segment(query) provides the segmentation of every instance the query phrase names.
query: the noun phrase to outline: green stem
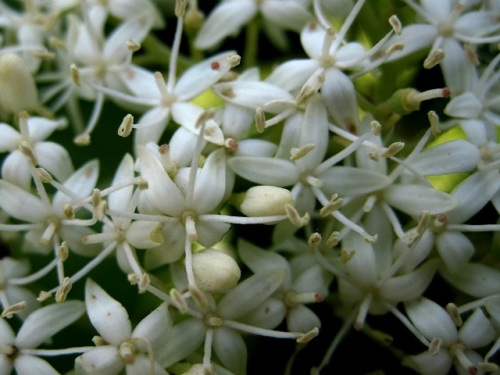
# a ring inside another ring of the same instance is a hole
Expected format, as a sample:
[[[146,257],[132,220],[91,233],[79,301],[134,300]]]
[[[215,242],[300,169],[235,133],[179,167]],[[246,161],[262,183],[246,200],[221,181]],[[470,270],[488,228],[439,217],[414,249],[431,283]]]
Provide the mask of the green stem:
[[[246,34],[245,47],[243,57],[243,65],[245,69],[247,69],[256,65],[257,59],[258,48],[259,30],[260,22],[259,17],[255,17],[246,25]]]
[[[142,45],[146,53],[140,55],[134,56],[133,63],[139,66],[158,65],[167,65],[170,58],[171,50],[160,41],[159,41],[157,37],[150,33],[143,42]],[[192,60],[187,58],[183,56],[179,56],[177,60],[179,70],[184,71],[194,64]]]

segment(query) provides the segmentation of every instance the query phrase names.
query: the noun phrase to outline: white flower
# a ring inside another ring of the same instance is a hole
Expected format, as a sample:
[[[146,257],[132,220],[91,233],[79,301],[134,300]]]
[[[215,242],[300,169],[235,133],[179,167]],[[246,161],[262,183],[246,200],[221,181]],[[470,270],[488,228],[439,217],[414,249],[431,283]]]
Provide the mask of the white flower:
[[[460,374],[478,374],[478,362],[482,361],[481,355],[471,349],[483,347],[491,342],[495,338],[494,328],[481,310],[477,308],[458,331],[453,319],[447,311],[431,300],[422,297],[417,301],[406,303],[405,308],[410,319],[421,334],[430,342],[438,342],[433,350],[405,358],[403,363],[408,366],[423,374],[447,375],[453,364]]]
[[[195,42],[196,47],[202,49],[207,49],[215,46],[224,39],[229,36],[236,35],[242,27],[258,15],[261,15],[263,20],[263,28],[270,38],[279,47],[284,48],[288,45],[282,29],[294,30],[293,31],[299,32],[303,26],[311,17],[307,10],[305,1],[299,0],[266,0],[262,1],[248,0],[226,0],[216,6],[202,26],[197,35]]]
[[[30,314],[21,327],[16,335],[4,319],[0,317],[0,373],[3,375],[9,375],[15,368],[17,375],[32,375],[34,370],[37,374],[57,375],[58,373],[50,364],[37,356],[46,354],[47,350],[41,350],[39,355],[36,348],[54,336],[55,334],[75,321],[84,314],[85,308],[83,302],[79,301],[68,301],[61,304],[55,304],[44,307]],[[53,350],[56,355],[58,350]]]
[[[154,310],[139,323],[133,331],[127,312],[121,304],[110,296],[98,285],[92,279],[87,279],[85,291],[85,303],[90,320],[100,335],[100,344],[94,349],[87,351],[76,359],[75,364],[76,375],[80,375],[100,373],[100,374],[115,375],[121,372],[125,368],[127,375],[142,375],[150,373],[157,375],[166,375],[167,373],[156,359],[155,352],[167,343],[170,326],[167,305],[163,304]]]
[[[61,129],[66,126],[66,121],[61,119],[57,120],[51,120],[41,117],[28,117],[23,114],[19,117],[19,123],[20,133],[12,127],[6,124],[0,124],[0,152],[9,152],[9,155],[4,159],[2,167],[2,177],[4,180],[19,186],[28,192],[31,188],[32,174],[30,166],[32,162],[21,150],[24,147],[29,146],[35,154],[37,163],[58,179],[62,181],[66,180],[74,171],[71,159],[65,148],[58,144],[53,142],[45,141],[55,130]]]

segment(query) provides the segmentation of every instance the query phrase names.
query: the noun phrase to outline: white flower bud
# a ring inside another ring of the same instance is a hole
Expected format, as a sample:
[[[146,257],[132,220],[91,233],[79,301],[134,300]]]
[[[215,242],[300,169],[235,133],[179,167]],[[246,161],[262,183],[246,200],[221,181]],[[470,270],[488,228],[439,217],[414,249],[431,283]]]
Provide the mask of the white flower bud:
[[[195,281],[199,288],[205,291],[218,293],[225,292],[235,287],[240,279],[241,273],[239,266],[233,258],[225,253],[214,249],[208,248],[193,255],[193,269]]]
[[[266,216],[271,216],[286,215],[285,206],[287,204],[293,205],[293,198],[291,192],[288,190],[283,188],[271,186],[255,186],[248,190],[240,206],[241,212],[247,216],[251,217]]]
[[[12,53],[7,53],[0,57],[0,107],[4,110],[10,113],[16,113],[25,110],[32,110],[38,108],[38,94],[34,79],[30,71],[28,66],[23,59],[16,54]]]

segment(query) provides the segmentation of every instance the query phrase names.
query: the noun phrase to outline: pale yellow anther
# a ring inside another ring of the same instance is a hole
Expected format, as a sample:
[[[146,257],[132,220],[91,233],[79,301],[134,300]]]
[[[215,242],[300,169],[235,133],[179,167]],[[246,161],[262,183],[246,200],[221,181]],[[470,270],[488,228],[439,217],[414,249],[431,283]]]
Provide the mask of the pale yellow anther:
[[[333,212],[337,210],[341,207],[343,203],[343,199],[339,198],[337,194],[333,194],[328,203],[320,209],[320,214],[323,218],[329,215]]]
[[[36,165],[37,163],[37,158],[35,153],[30,143],[26,141],[21,141],[18,147],[21,152],[27,157],[32,165]]]
[[[305,225],[309,222],[309,214],[306,212],[304,216],[302,217],[301,218],[298,212],[292,204],[285,204],[285,212],[290,222],[294,225],[298,227],[301,227]]]
[[[68,203],[67,202],[64,206],[63,210],[64,214],[67,219],[71,220],[75,218],[75,213],[72,205]]]
[[[36,169],[37,173],[42,183],[49,183],[53,181],[53,179],[50,173],[45,170],[44,168],[39,167],[37,168]]]
[[[2,318],[10,318],[15,314],[19,313],[25,310],[27,306],[26,302],[25,301],[21,301],[12,305],[11,305],[5,309],[3,311],[1,315]]]
[[[368,235],[363,238],[364,241],[370,244],[372,244],[376,242],[378,238],[378,234],[374,234],[376,235]]]
[[[290,155],[290,160],[294,161],[302,158],[305,156],[315,148],[315,144],[310,143],[305,145],[304,145],[299,148],[292,148],[290,152],[291,156]]]
[[[63,262],[67,260],[69,256],[69,249],[68,245],[66,241],[63,241],[59,247],[58,250],[58,256]]]
[[[133,124],[134,118],[131,114],[127,114],[122,121],[118,129],[118,135],[122,137],[128,137],[131,133],[133,128]]]
[[[374,136],[378,136],[382,133],[381,132],[382,127],[379,121],[374,120],[370,122],[370,126],[371,132]]]
[[[396,35],[400,35],[402,30],[402,25],[400,21],[396,15],[392,15],[389,19],[389,23],[391,26]]]
[[[322,236],[317,232],[315,232],[311,234],[308,239],[308,244],[311,249],[320,244],[322,240]]]
[[[404,44],[402,43],[395,43],[391,45],[384,51],[385,56],[386,55],[390,55],[397,51],[402,51],[404,48]]]
[[[296,342],[302,344],[308,343],[310,341],[317,336],[318,336],[319,332],[319,329],[316,327],[296,339]]]
[[[94,337],[90,340],[94,343],[95,346],[103,346],[108,345],[110,344],[106,341],[100,336],[96,335],[97,336],[92,336]]]
[[[37,300],[38,302],[42,302],[46,300],[52,296],[52,293],[51,293],[44,291],[40,291],[39,296],[38,294]]]
[[[428,56],[425,60],[423,65],[425,69],[430,69],[442,62],[445,56],[444,50],[440,49],[434,49]]]
[[[81,146],[86,146],[90,144],[91,140],[90,135],[87,133],[83,133],[74,138],[74,142],[76,145]]]
[[[442,340],[439,338],[434,338],[431,342],[428,348],[428,350],[431,354],[433,356],[437,355],[439,352],[442,344]]]
[[[150,286],[151,282],[150,276],[146,273],[144,273],[140,276],[138,284],[139,293],[144,293],[146,292],[148,287]]]
[[[81,85],[80,74],[78,69],[76,65],[74,64],[73,63],[70,67],[70,75],[73,82],[76,86],[80,87]]]
[[[49,45],[50,46],[54,48],[62,49],[62,50],[66,49],[66,45],[64,41],[61,39],[54,36],[51,36],[48,41]]]
[[[127,279],[131,285],[137,285],[138,281],[139,281],[139,277],[134,273],[130,273],[127,275]]]
[[[480,64],[480,62],[474,46],[471,45],[467,43],[465,45],[464,43],[464,48],[467,58],[471,64],[475,65],[476,66]]]
[[[394,142],[385,149],[381,154],[382,157],[387,158],[392,157],[402,150],[404,148],[405,144],[404,142]]]
[[[175,16],[179,18],[184,16],[187,4],[188,4],[188,0],[176,0],[175,7]]]
[[[342,249],[339,256],[340,260],[343,264],[347,264],[354,256],[356,252],[357,251],[353,250],[348,251],[344,249]]]
[[[127,44],[127,48],[132,52],[136,52],[141,49],[141,44],[133,40],[129,40],[125,43]]]
[[[432,133],[435,138],[441,134],[439,118],[435,111],[429,111],[427,115],[430,123]]]
[[[182,296],[182,294],[176,289],[174,288],[170,290],[169,294],[171,298],[172,302],[179,311],[184,314],[188,311],[188,307],[186,302]]]
[[[449,315],[452,319],[456,326],[459,327],[461,326],[463,322],[461,317],[457,306],[453,303],[448,303],[446,306],[446,310]]]
[[[61,303],[65,301],[70,290],[71,290],[72,286],[72,282],[70,278],[69,277],[65,277],[62,282],[57,291],[56,294],[55,298],[56,302]]]
[[[265,114],[263,110],[260,107],[256,109],[255,118],[256,130],[257,128],[258,133],[263,133],[265,129],[266,125],[265,123],[266,121]]]
[[[326,246],[330,248],[336,247],[339,242],[339,237],[338,239],[339,233],[338,231],[333,231],[329,236],[325,242]]]
[[[204,309],[208,307],[209,305],[208,300],[206,296],[197,286],[194,285],[190,285],[188,289],[193,300],[198,306]]]

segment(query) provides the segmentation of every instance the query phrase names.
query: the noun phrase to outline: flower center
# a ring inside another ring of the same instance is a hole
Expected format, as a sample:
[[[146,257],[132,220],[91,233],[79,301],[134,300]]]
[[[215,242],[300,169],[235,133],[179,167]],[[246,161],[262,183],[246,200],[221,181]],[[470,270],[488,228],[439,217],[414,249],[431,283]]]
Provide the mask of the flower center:
[[[133,364],[135,360],[135,357],[138,352],[137,348],[135,344],[129,341],[126,341],[121,344],[120,343],[119,351],[120,355],[124,361],[127,365]]]
[[[206,326],[210,328],[217,328],[221,326],[222,326],[223,321],[222,320],[220,317],[213,313],[209,313],[205,315],[205,317],[204,321]]]

